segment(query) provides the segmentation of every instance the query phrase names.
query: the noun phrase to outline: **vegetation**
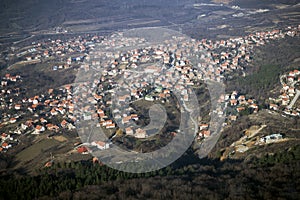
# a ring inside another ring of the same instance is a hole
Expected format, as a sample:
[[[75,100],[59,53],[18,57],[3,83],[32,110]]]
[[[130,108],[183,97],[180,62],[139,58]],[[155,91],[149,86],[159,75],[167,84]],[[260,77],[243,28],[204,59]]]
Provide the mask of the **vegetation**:
[[[171,166],[151,173],[133,174],[117,171],[97,163],[88,161],[61,163],[55,161],[52,167],[39,169],[34,176],[22,173],[28,171],[30,161],[24,160],[18,171],[10,171],[10,166],[17,166],[18,159],[14,159],[7,155],[0,154],[0,199],[123,199],[275,199],[298,199],[300,191],[300,146],[298,141],[300,124],[298,117],[293,121],[289,119],[266,117],[260,112],[255,120],[246,110],[233,126],[225,130],[217,145],[209,158],[201,159],[197,158],[191,149],[182,157]],[[0,42],[4,42],[3,49],[13,41],[25,38],[32,34],[38,35],[40,30],[50,30],[54,27],[63,24],[64,28],[77,31],[96,30],[103,29],[110,31],[116,28],[121,29],[134,27],[127,24],[133,19],[159,19],[163,25],[173,24],[184,24],[184,32],[196,38],[213,38],[222,37],[226,38],[236,35],[241,36],[256,26],[255,30],[274,25],[272,19],[278,17],[273,11],[263,14],[263,20],[257,20],[254,15],[246,18],[229,18],[227,28],[215,31],[214,27],[226,22],[209,17],[219,16],[216,11],[223,11],[218,7],[202,8],[201,13],[208,13],[208,18],[195,23],[189,23],[197,18],[199,11],[178,1],[180,5],[175,6],[173,1],[152,1],[146,6],[141,3],[127,5],[122,1],[88,1],[90,2],[72,0],[68,1],[56,0],[47,2],[41,5],[37,0],[29,0],[22,4],[17,0],[3,0],[1,8],[0,20],[3,26],[0,32],[7,35],[0,38]],[[238,89],[243,93],[248,94],[259,100],[265,99],[270,96],[270,91],[279,85],[279,75],[286,71],[295,67],[299,63],[294,63],[300,52],[299,39],[287,38],[282,41],[274,41],[267,45],[257,49],[253,65],[249,67],[245,78],[236,77],[228,83],[229,92]],[[262,149],[254,149],[255,153],[245,155],[245,160],[227,160],[223,162],[218,161],[222,153],[222,148],[228,146],[241,137],[246,129],[253,125],[267,124],[263,133],[280,132],[295,139],[291,143],[273,144]],[[24,77],[23,85],[27,97],[43,93],[50,88],[55,88],[74,81],[76,72],[71,69],[65,70],[61,73],[51,71],[51,62],[44,65],[37,64],[11,70],[11,73],[16,73]],[[45,154],[46,149],[53,146],[47,143],[37,143],[37,145],[18,155],[25,159],[35,159],[39,157],[39,162],[43,162],[43,158],[33,154],[33,152]],[[203,95],[199,97],[201,114],[209,112],[207,89],[199,88],[196,92]],[[274,4],[271,0],[262,1],[256,0],[257,4],[247,0],[241,6],[260,8],[267,2]],[[45,37],[45,39],[66,36],[47,34],[37,37]],[[298,22],[291,15],[284,26]],[[167,116],[175,121],[178,117],[172,113]],[[277,0],[274,2],[289,3],[297,1]],[[28,138],[23,138],[22,143],[33,142]],[[4,67],[4,61],[0,61],[0,68]],[[47,145],[47,148],[41,148],[40,144]],[[90,22],[76,22],[91,19]],[[133,143],[130,138],[124,142]],[[158,139],[156,146],[163,137]],[[119,130],[117,135],[123,135]],[[5,52],[1,57],[6,58]],[[40,147],[31,152],[36,146]]]
[[[261,97],[264,96],[264,92],[267,91],[272,90],[275,84],[279,83],[279,76],[281,71],[279,65],[267,64],[266,65],[262,65],[259,69],[259,70],[248,76],[244,77],[239,77],[237,80],[239,86],[240,84],[241,88],[241,90],[249,92],[251,94],[257,94]]]
[[[253,57],[253,62],[246,67],[246,77],[236,77],[232,80],[227,81],[227,90],[230,91],[237,90],[248,95],[252,96],[260,102],[260,103],[279,92],[280,82],[280,75],[292,69],[298,68],[299,62],[297,59],[299,55],[300,51],[299,38],[291,38],[287,37],[281,41],[277,41],[275,40],[266,45],[262,47],[257,47],[255,50],[255,54]]]
[[[226,198],[241,199],[255,199],[259,198],[268,199],[272,199],[274,196],[284,198],[293,199],[297,199],[299,193],[300,174],[298,168],[300,161],[300,145],[272,156],[268,155],[261,158],[252,158],[246,162],[230,160],[225,162],[221,162],[211,159],[196,159],[191,152],[181,158],[173,165],[151,173],[135,174],[122,172],[97,164],[86,162],[56,163],[51,168],[47,168],[40,170],[39,175],[34,177],[28,176],[18,178],[11,175],[1,177],[0,184],[0,197],[6,199],[32,199],[37,197],[67,199],[85,199],[90,198],[97,199],[101,198],[110,199],[161,199],[165,198],[172,199],[197,199],[201,198],[214,199],[222,199]],[[284,176],[278,176],[278,173],[284,174]]]
[[[287,164],[293,161],[294,160],[299,160],[300,158],[300,146],[295,146],[287,150],[287,152],[284,152],[267,154],[261,158],[257,160],[256,159],[256,164],[260,165],[261,166],[272,166],[276,164],[277,163],[283,163]]]

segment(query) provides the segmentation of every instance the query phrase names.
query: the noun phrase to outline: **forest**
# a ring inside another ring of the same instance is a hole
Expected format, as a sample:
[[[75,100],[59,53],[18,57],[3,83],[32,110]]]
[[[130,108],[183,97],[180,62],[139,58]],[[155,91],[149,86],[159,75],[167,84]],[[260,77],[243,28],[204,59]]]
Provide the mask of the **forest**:
[[[228,160],[222,163],[215,158],[210,158],[200,159],[196,157],[191,149],[182,157],[170,166],[154,172],[137,174],[128,173],[115,170],[99,163],[94,163],[88,161],[65,163],[55,163],[52,167],[40,169],[37,176],[19,176],[16,174],[7,174],[1,176],[0,185],[0,193],[1,199],[32,199],[36,198],[43,199],[167,199],[223,199],[227,198],[234,199],[274,199],[274,197],[289,199],[298,199],[300,184],[300,174],[299,170],[300,164],[300,145],[286,150],[272,154],[267,154],[260,158],[253,157],[246,160]]]

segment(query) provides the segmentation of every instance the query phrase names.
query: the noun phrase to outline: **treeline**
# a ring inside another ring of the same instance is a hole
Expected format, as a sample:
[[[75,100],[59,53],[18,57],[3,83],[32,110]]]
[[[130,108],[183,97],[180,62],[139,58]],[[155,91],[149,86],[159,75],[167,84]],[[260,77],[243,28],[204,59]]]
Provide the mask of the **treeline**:
[[[294,146],[296,147],[292,147],[285,152],[273,153],[266,154],[266,155],[254,161],[254,165],[255,164],[258,166],[264,166],[262,167],[268,166],[272,166],[278,163],[283,163],[287,164],[295,160],[300,160],[300,146]]]
[[[211,159],[207,159],[197,160],[197,163],[192,163],[188,159],[195,162],[194,155],[186,155],[183,162],[190,163],[183,166],[170,166],[160,170],[148,173],[135,174],[118,171],[105,166],[88,162],[66,163],[58,163],[49,168],[42,169],[37,176],[32,177],[28,176],[19,178],[12,176],[1,177],[0,182],[0,195],[1,199],[32,199],[36,198],[47,199],[157,199],[223,199],[227,198],[236,199],[272,199],[275,197],[287,199],[297,199],[300,191],[300,174],[299,170],[300,160],[300,145],[299,145],[275,154],[267,154],[260,158],[253,158],[246,161],[232,160],[221,162]]]
[[[200,160],[193,154],[191,149],[189,149],[187,154],[178,159],[173,165],[159,170],[147,173],[129,173],[116,170],[99,163],[92,163],[91,161],[87,161],[63,163],[58,162],[53,164],[50,168],[43,168],[36,171],[37,176],[17,175],[9,174],[0,176],[0,198],[11,199],[33,199],[34,197],[47,196],[53,197],[62,192],[67,191],[74,191],[88,185],[100,185],[105,184],[109,181],[124,181],[136,178],[146,178],[158,176],[183,175],[188,174],[193,171],[191,167],[182,167]]]

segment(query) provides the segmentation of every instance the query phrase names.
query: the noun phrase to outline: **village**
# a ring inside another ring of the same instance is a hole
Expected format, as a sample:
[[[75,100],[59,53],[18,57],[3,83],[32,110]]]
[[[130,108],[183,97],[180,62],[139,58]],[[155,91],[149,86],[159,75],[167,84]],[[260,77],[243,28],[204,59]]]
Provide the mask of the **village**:
[[[280,89],[280,94],[278,98],[269,98],[269,107],[270,109],[278,112],[282,112],[283,116],[287,116],[286,115],[295,117],[300,115],[300,113],[299,102],[297,105],[297,101],[299,97],[300,93],[299,88],[300,76],[300,72],[298,69],[294,69],[296,70],[291,71],[286,74],[285,74],[280,77],[280,80],[282,87],[281,91]]]
[[[97,45],[107,46],[114,45],[132,46],[146,42],[140,38],[125,38],[121,32],[110,38],[89,35],[76,37],[66,41],[58,40],[48,40],[41,42],[36,42],[22,50],[13,49],[14,53],[9,55],[18,59],[17,63],[22,62],[28,64],[49,61],[53,62],[52,70],[60,73],[61,69],[72,68],[73,65],[80,65],[80,70],[93,75],[93,82],[81,83],[79,91],[74,91],[74,86],[70,84],[57,88],[49,89],[46,93],[27,98],[22,98],[22,94],[27,93],[21,88],[15,88],[14,84],[23,80],[19,74],[7,74],[1,78],[1,113],[0,126],[8,131],[1,133],[1,152],[5,152],[18,144],[18,135],[29,134],[37,135],[46,133],[50,137],[56,134],[62,134],[66,131],[76,129],[76,122],[82,120],[87,121],[92,119],[99,121],[99,126],[113,134],[121,127],[123,134],[145,140],[150,135],[145,130],[135,127],[133,122],[138,121],[140,117],[129,105],[134,101],[155,101],[166,103],[174,98],[174,94],[179,94],[178,105],[183,105],[186,111],[195,109],[190,102],[192,89],[207,79],[222,83],[230,74],[241,72],[251,63],[252,49],[256,46],[264,45],[270,41],[288,37],[299,37],[300,26],[285,29],[254,33],[244,37],[236,38],[231,38],[227,40],[213,41],[204,39],[200,41],[192,40],[189,44],[183,37],[175,37],[172,42],[168,41],[150,48],[145,47],[124,52],[105,53],[97,51]],[[221,116],[226,114],[226,120],[222,126],[230,125],[231,121],[236,121],[239,115],[255,113],[259,112],[259,106],[254,98],[249,98],[244,94],[240,94],[237,90],[219,97],[220,106],[216,112]],[[299,108],[294,106],[299,95],[299,90],[295,89],[299,79],[299,72],[295,70],[281,77],[283,87],[281,96],[269,105],[271,110],[278,110],[284,105],[284,115],[299,116]],[[209,122],[194,119],[198,127],[195,138],[201,141],[210,136]],[[201,58],[201,66],[193,66],[188,58],[205,51]],[[99,149],[108,148],[110,141],[90,141],[90,145]],[[80,146],[75,146],[81,154],[87,152],[88,148]],[[219,53],[215,50],[224,48],[228,49]],[[101,69],[101,73],[94,73],[96,68]],[[124,79],[126,82],[117,82]]]

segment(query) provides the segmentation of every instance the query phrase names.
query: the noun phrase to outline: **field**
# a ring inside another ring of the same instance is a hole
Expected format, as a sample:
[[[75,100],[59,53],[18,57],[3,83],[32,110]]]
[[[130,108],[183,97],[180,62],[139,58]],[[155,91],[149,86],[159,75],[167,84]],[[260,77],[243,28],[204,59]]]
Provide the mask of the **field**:
[[[195,38],[227,38],[233,36],[238,36],[246,34],[250,32],[269,29],[290,25],[298,25],[300,16],[299,11],[299,6],[296,0],[290,1],[285,0],[269,1],[250,0],[218,1],[214,3],[229,3],[227,4],[216,6],[203,5],[199,7],[193,7],[194,1],[175,1],[168,0],[164,1],[156,0],[150,2],[142,1],[137,2],[131,1],[127,3],[119,0],[111,1],[79,1],[65,1],[57,0],[45,3],[42,8],[32,0],[21,3],[17,0],[12,1],[4,0],[0,11],[0,22],[2,26],[0,29],[0,42],[5,43],[11,40],[22,40],[33,35],[46,34],[57,34],[56,30],[61,28],[69,32],[67,34],[93,32],[105,32],[149,26],[161,26],[180,31]],[[206,0],[197,0],[196,3],[212,3],[212,1]],[[233,17],[233,14],[243,13],[244,17]],[[232,8],[233,5],[241,6],[242,10],[237,10]],[[259,9],[268,9],[268,12],[255,12]]]
[[[45,163],[51,159],[50,153],[51,151],[55,152],[60,142],[50,139],[43,139],[38,142],[33,143],[32,145],[20,152],[16,155],[16,160],[17,164],[15,167],[16,169],[21,168],[26,168],[31,171],[33,169],[29,169],[31,167],[36,169],[40,167],[41,167],[41,161],[45,160],[44,161]],[[30,164],[30,167],[28,166],[26,167],[27,164]]]
[[[30,98],[31,97],[38,94],[45,93],[51,88],[57,88],[64,85],[73,83],[75,79],[76,73],[76,68],[71,68],[58,71],[53,71],[52,66],[56,64],[54,63],[45,62],[45,63],[32,64],[28,65],[15,65],[8,70],[2,70],[0,73],[2,76],[7,73],[17,74],[23,77],[23,82],[16,84],[22,84],[18,87],[26,89],[26,97]],[[34,76],[32,73],[34,70]]]

